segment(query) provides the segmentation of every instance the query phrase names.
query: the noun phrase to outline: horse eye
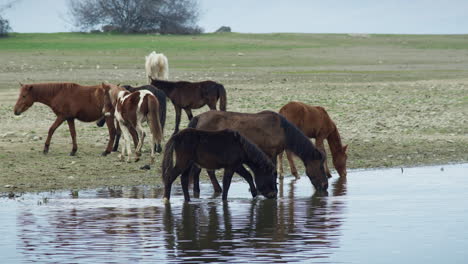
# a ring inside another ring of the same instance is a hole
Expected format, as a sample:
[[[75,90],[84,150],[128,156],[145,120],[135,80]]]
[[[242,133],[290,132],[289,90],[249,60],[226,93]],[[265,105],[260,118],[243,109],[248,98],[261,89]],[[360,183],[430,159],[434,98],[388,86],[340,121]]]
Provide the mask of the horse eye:
[[[26,95],[21,96],[24,98],[26,98]]]

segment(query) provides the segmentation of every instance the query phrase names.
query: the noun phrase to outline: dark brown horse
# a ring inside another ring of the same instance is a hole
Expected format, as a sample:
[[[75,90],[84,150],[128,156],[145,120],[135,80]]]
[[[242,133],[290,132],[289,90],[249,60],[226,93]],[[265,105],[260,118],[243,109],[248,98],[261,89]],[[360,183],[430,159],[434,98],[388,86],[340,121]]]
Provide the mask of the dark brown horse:
[[[165,93],[162,90],[158,89],[152,85],[145,85],[137,87],[133,87],[129,85],[123,85],[119,87],[124,87],[127,91],[132,92],[144,90],[150,91],[154,95],[155,95],[159,103],[159,118],[162,130],[164,130],[167,110],[166,97]],[[114,144],[113,151],[117,151],[121,134],[121,130],[117,129],[115,142]],[[134,145],[136,146],[138,140],[136,132],[130,129],[131,134],[134,141]],[[105,124],[105,118],[103,118],[97,122],[97,125],[101,127]],[[161,146],[157,144],[155,147],[155,151],[159,152],[163,151],[162,150]]]
[[[70,155],[74,156],[77,150],[76,135],[74,120],[77,119],[84,122],[93,122],[103,117],[102,111],[104,103],[104,90],[102,85],[90,86],[83,86],[73,83],[39,83],[35,84],[21,84],[19,97],[14,108],[15,115],[19,115],[32,106],[34,102],[42,103],[50,107],[57,117],[55,121],[49,129],[48,136],[46,140],[43,152],[44,154],[48,153],[52,136],[56,129],[65,121],[67,121],[72,139],[73,146]],[[101,155],[107,155],[111,151],[115,136],[115,130],[114,123],[112,118],[106,118],[106,122],[109,132],[109,141],[106,149]]]
[[[185,200],[190,202],[190,197],[188,191],[189,173],[193,165],[212,170],[224,168],[225,170],[223,180],[223,200],[226,200],[233,173],[237,172],[249,182],[253,197],[256,193],[251,174],[245,174],[246,171],[242,164],[245,164],[251,168],[255,175],[255,180],[256,186],[262,195],[268,198],[275,198],[277,194],[276,186],[275,167],[266,155],[247,139],[241,136],[238,132],[230,130],[212,131],[205,131],[189,128],[187,128],[174,135],[166,144],[162,166],[163,178],[165,188],[164,193],[164,198],[169,199],[173,181],[182,173],[181,180]],[[173,163],[174,151],[176,160],[175,165]]]
[[[279,113],[285,117],[289,121],[298,127],[307,137],[316,139],[316,147],[325,153],[324,140],[327,139],[331,151],[333,164],[341,178],[346,176],[347,149],[348,145],[343,145],[337,127],[324,108],[319,106],[312,106],[299,102],[289,102],[280,109]],[[286,150],[286,152],[292,174],[298,178],[299,176],[290,151]],[[281,177],[283,173],[282,159],[283,153],[281,153],[278,158],[280,177]],[[325,163],[325,169],[328,177],[332,177],[326,161]]]
[[[321,191],[327,190],[328,186],[328,180],[324,168],[324,161],[325,157],[310,141],[299,129],[277,113],[270,111],[265,111],[254,114],[232,112],[212,111],[208,111],[193,118],[188,127],[212,131],[224,129],[230,129],[238,131],[243,136],[259,147],[272,161],[276,165],[277,155],[285,150],[289,150],[301,158],[306,168],[306,173],[316,190]],[[208,171],[211,181],[214,183],[215,191],[220,189],[213,171]],[[199,192],[198,182],[199,172],[195,171],[194,178],[194,191]]]
[[[184,109],[190,121],[193,117],[191,109],[197,109],[207,105],[209,106],[210,110],[216,110],[216,104],[219,99],[220,103],[219,107],[221,111],[226,111],[226,103],[227,105],[226,92],[224,86],[213,81],[193,82],[180,81],[176,82],[165,81],[156,79],[152,79],[151,84],[164,91],[166,95],[170,98],[175,108],[176,120],[174,134],[178,132],[181,118],[181,110]]]

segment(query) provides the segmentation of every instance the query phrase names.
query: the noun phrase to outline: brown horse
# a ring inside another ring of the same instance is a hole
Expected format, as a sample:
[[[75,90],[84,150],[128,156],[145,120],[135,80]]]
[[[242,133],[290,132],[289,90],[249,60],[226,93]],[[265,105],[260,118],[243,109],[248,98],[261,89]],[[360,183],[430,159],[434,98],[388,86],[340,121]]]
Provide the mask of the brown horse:
[[[188,190],[189,174],[192,166],[198,166],[211,170],[225,168],[223,180],[223,200],[226,200],[233,173],[237,172],[247,180],[251,188],[252,196],[256,195],[255,187],[251,176],[242,165],[245,164],[251,168],[255,175],[255,182],[257,187],[261,194],[268,198],[275,198],[277,194],[275,173],[276,173],[275,167],[266,155],[252,143],[237,132],[232,130],[210,131],[205,131],[189,128],[187,128],[172,136],[166,145],[162,166],[163,178],[165,188],[164,193],[164,198],[169,200],[172,184],[177,177],[182,173],[181,180],[185,201],[190,201]],[[175,152],[176,162],[173,166],[173,161],[174,151]]]
[[[43,152],[44,154],[48,153],[52,136],[56,129],[66,120],[68,124],[72,140],[73,147],[70,155],[74,156],[77,150],[76,135],[74,120],[77,119],[84,122],[90,122],[95,121],[103,117],[102,111],[104,103],[104,90],[101,85],[91,86],[83,86],[73,83],[38,83],[36,84],[21,84],[19,97],[14,108],[15,115],[19,115],[24,112],[36,102],[42,103],[50,107],[57,117],[55,121],[49,129]],[[115,130],[114,123],[112,118],[106,118],[106,122],[109,132],[109,141],[106,150],[101,154],[105,156],[111,152],[115,136]]]
[[[328,180],[324,168],[324,155],[318,150],[314,146],[307,137],[305,137],[299,129],[277,113],[270,111],[265,111],[254,114],[232,112],[212,111],[208,111],[193,118],[188,127],[212,131],[224,129],[232,129],[238,131],[243,136],[259,147],[271,160],[276,165],[277,155],[286,149],[291,151],[301,158],[306,168],[306,173],[316,190],[321,191],[327,190],[328,186]],[[213,171],[207,171],[216,191],[220,189]],[[199,193],[198,180],[200,171],[199,170],[193,175],[194,183],[194,191]]]
[[[324,140],[327,139],[331,151],[333,164],[341,178],[346,176],[347,149],[348,145],[342,145],[341,138],[336,126],[324,108],[319,106],[312,106],[299,102],[289,102],[280,109],[279,113],[285,117],[289,121],[298,127],[307,137],[316,139],[316,145],[321,151],[325,153]],[[286,151],[287,156],[291,170],[291,173],[298,178],[299,176],[290,152]],[[281,177],[283,173],[282,159],[283,153],[279,154],[279,172]],[[326,162],[325,161],[325,169],[328,177],[332,177]]]
[[[213,81],[193,82],[180,81],[176,82],[165,81],[156,79],[152,79],[151,84],[164,91],[166,95],[170,98],[174,106],[176,115],[176,121],[174,134],[178,132],[181,118],[181,110],[184,109],[190,121],[193,117],[191,109],[197,109],[207,105],[209,106],[210,110],[216,110],[216,104],[219,99],[220,103],[219,107],[221,111],[226,111],[226,103],[227,105],[226,92],[224,86]]]
[[[136,91],[132,93],[121,87],[114,85],[102,84],[105,91],[103,112],[107,116],[111,116],[113,111],[115,120],[117,121],[124,137],[124,145],[121,150],[120,160],[124,160],[125,149],[127,149],[128,158],[127,161],[130,161],[131,153],[131,134],[130,130],[136,130],[138,137],[138,143],[135,152],[136,156],[135,161],[138,161],[140,156],[145,134],[142,126],[142,122],[147,121],[149,127],[151,132],[151,163],[154,163],[155,153],[155,144],[160,145],[163,136],[159,115],[159,104],[158,100],[151,92],[146,90]]]

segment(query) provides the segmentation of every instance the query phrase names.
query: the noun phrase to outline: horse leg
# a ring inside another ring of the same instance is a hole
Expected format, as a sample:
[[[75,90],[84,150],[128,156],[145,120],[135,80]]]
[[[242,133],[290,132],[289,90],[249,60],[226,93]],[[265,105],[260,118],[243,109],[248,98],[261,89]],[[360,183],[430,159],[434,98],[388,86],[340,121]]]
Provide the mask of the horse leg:
[[[324,154],[325,156],[325,160],[324,165],[325,171],[328,177],[329,178],[333,177],[332,176],[328,166],[327,163],[326,153],[324,143],[324,139],[322,138],[317,137],[316,140],[316,145],[317,149],[321,150]]]
[[[106,117],[106,123],[108,128],[109,134],[109,141],[105,151],[100,155],[105,156],[108,154],[111,153],[112,148],[114,144],[114,142],[116,135],[116,126],[114,122],[114,118],[112,117]],[[118,147],[118,140],[116,143],[117,147]]]
[[[142,127],[140,122],[138,122],[135,128],[136,131],[138,135],[138,142],[137,146],[135,150],[135,162],[137,162],[138,161],[140,156],[141,156],[141,151],[143,144],[145,136],[145,134]]]
[[[136,149],[138,145],[139,140],[138,135],[138,133],[134,127],[130,127],[129,130],[131,136],[134,144],[134,148]]]
[[[49,129],[48,134],[48,136],[46,140],[44,148],[43,153],[46,154],[48,153],[51,140],[52,136],[57,128],[66,120],[61,116],[57,116],[57,118]]]
[[[213,100],[210,100],[207,104],[211,111],[212,110],[217,110],[216,107],[216,98],[213,102]]]
[[[176,165],[171,169],[169,169],[167,173],[169,175],[163,175],[164,187],[164,199],[170,200],[171,187],[176,178],[181,174],[181,169]]]
[[[113,152],[117,152],[118,150],[119,143],[121,135],[121,131],[119,127],[117,127],[116,130],[115,141],[114,146],[112,150]]]
[[[191,178],[192,176],[193,184],[193,191],[194,195],[199,195],[200,191],[199,182],[199,178],[201,170],[198,166],[194,165],[192,165],[190,173]]]
[[[189,181],[189,175],[191,167],[188,167],[182,174],[181,179],[181,183],[183,191],[185,201],[188,202],[190,201],[190,197],[188,189]]]
[[[222,199],[223,201],[227,200],[227,197],[231,182],[232,178],[234,172],[232,170],[225,168],[224,174],[223,177],[223,188]]]
[[[256,197],[257,196],[257,192],[256,188],[254,184],[252,175],[242,166],[242,165],[238,167],[235,172],[237,173],[241,176],[248,182],[252,196],[252,197]],[[223,186],[224,188],[224,183]]]
[[[289,164],[291,172],[292,175],[296,177],[296,179],[299,179],[300,177],[299,173],[298,175],[297,169],[294,162],[293,157],[293,153],[292,155],[291,151],[286,150],[286,154]]]
[[[70,133],[72,140],[72,146],[73,144],[72,150],[69,155],[72,156],[74,156],[75,155],[77,150],[76,133],[74,119],[68,119],[67,121],[69,128]]]
[[[190,121],[192,120],[193,116],[191,109],[185,108],[184,109],[184,110],[186,113],[189,120]]]
[[[207,170],[207,172],[209,176],[211,182],[213,186],[214,192],[217,193],[221,193],[222,191],[222,189],[216,177],[215,172],[214,170]]]
[[[284,151],[283,151],[279,153],[278,156],[277,163],[278,161],[277,173],[279,174],[279,178],[282,179],[284,178],[283,171],[284,173],[283,168],[283,157]]]
[[[179,128],[179,126],[181,119],[181,108],[175,105],[174,104],[175,109],[176,117],[175,123],[176,121],[175,128],[173,135],[174,135],[178,132]]]
[[[124,158],[125,152],[125,148],[127,149],[127,162],[130,162],[131,157],[132,153],[131,148],[131,136],[128,128],[125,126],[121,124],[120,125],[125,142],[124,145],[126,147],[124,148],[122,148],[122,154],[120,158],[122,161]]]

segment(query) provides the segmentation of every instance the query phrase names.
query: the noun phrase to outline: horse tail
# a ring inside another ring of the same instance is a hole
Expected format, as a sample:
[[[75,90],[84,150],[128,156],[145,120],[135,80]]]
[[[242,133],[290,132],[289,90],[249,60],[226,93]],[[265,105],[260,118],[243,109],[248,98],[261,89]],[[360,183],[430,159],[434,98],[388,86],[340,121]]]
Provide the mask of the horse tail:
[[[199,117],[198,116],[195,116],[195,118],[194,116],[190,122],[189,121],[188,128],[196,128],[198,124]]]
[[[162,163],[162,168],[163,182],[167,182],[169,179],[168,171],[173,169],[173,157],[175,141],[175,137],[173,135],[166,144],[164,152],[164,155]]]
[[[156,89],[155,88],[155,93],[157,100],[158,98],[159,106],[159,115],[162,132],[164,130],[166,119],[167,106],[166,101],[166,96],[164,92],[160,90]]]
[[[155,96],[150,95],[152,96],[148,96],[148,121],[149,125],[154,141],[160,144],[162,140],[163,136],[163,129],[162,131],[159,115],[159,105],[158,101]]]
[[[158,63],[158,78],[160,78],[164,80],[168,80],[169,78],[169,66],[167,57],[163,54],[161,54],[163,53],[159,54]]]
[[[226,91],[223,85],[219,84],[218,85],[218,95],[220,102],[219,106],[221,111],[226,111],[227,101]]]

